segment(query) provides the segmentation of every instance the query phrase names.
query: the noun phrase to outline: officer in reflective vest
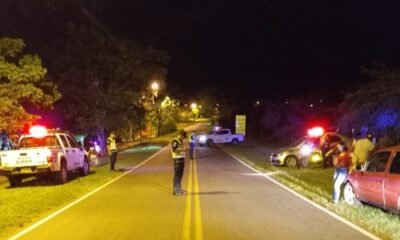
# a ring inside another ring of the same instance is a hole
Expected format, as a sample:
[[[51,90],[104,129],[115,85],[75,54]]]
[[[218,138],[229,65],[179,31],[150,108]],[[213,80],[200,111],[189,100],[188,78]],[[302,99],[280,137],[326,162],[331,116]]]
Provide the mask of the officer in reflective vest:
[[[189,144],[190,150],[189,148],[189,153],[190,159],[194,160],[194,157],[195,153],[194,155],[196,140],[196,136],[194,131],[192,130],[190,135]]]
[[[185,158],[187,149],[186,147],[183,147],[183,139],[187,137],[187,133],[185,131],[181,130],[176,138],[173,139],[171,143],[171,148],[172,158],[174,166],[173,190],[173,195],[181,195],[186,194],[186,191],[182,189],[181,184],[182,179],[184,171]]]
[[[112,131],[107,139],[107,150],[108,154],[110,157],[110,171],[115,171],[115,165],[117,158],[117,150],[115,138],[117,137],[115,135]]]

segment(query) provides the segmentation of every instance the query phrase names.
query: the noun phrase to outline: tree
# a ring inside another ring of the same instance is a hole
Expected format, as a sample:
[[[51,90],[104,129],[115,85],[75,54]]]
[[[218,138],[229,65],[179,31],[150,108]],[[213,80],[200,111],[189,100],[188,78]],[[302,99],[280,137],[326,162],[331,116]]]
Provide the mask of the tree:
[[[60,82],[60,88],[64,96],[61,106],[70,122],[71,130],[87,132],[96,132],[104,141],[106,130],[120,131],[124,128],[130,128],[130,139],[134,130],[141,128],[143,122],[136,119],[142,117],[142,111],[141,96],[150,79],[157,78],[164,79],[166,73],[165,66],[168,60],[166,54],[150,48],[146,48],[128,41],[114,37],[85,26],[77,27],[70,24],[66,47],[61,48],[60,60],[57,64]]]
[[[0,43],[0,129],[6,129],[9,131],[15,131],[24,127],[23,126],[31,123],[40,118],[40,116],[32,114],[27,111],[28,107],[33,108],[51,108],[53,103],[61,97],[55,85],[50,81],[46,77],[47,70],[42,65],[41,59],[36,55],[23,54],[23,50],[25,46],[23,39],[0,38]]]
[[[357,131],[363,130],[365,132],[370,132],[377,136],[390,135],[392,136],[399,135],[400,131],[400,88],[396,87],[400,84],[400,70],[396,69],[390,69],[387,67],[382,65],[378,65],[374,68],[370,69],[362,68],[362,73],[366,74],[371,80],[362,85],[358,90],[346,96],[340,107],[343,116],[339,119],[339,125],[349,133],[353,129]],[[398,141],[398,139],[393,139],[394,143]]]

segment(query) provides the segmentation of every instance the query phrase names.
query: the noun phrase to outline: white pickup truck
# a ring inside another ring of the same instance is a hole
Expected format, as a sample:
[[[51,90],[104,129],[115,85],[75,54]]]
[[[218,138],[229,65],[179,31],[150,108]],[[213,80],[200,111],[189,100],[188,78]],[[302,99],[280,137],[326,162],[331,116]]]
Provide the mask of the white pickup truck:
[[[57,183],[62,184],[68,182],[68,172],[73,171],[79,171],[81,175],[87,175],[90,169],[88,159],[85,152],[74,139],[70,134],[63,132],[47,132],[47,130],[42,130],[41,134],[37,135],[33,134],[27,135],[23,135],[19,138],[17,150],[0,151],[0,172],[8,178],[11,186],[16,186],[20,184],[23,178],[34,176],[38,178],[48,175],[54,176]]]
[[[224,143],[228,143],[237,144],[244,141],[244,135],[240,134],[232,134],[230,129],[217,129],[219,130],[214,130],[207,134],[202,134],[198,136],[197,140],[200,146],[202,146],[206,145],[210,147],[214,145],[215,144]]]

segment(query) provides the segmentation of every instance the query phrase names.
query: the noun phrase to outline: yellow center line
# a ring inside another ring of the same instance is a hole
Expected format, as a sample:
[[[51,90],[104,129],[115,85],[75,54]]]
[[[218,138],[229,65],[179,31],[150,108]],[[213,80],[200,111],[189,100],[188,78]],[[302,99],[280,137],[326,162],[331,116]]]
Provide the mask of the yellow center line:
[[[196,161],[191,161],[194,162],[194,190],[196,194],[195,196],[194,194],[194,206],[195,214],[194,212],[195,220],[195,239],[198,240],[202,240],[203,238],[202,218],[201,216],[200,197],[199,192],[200,194],[199,188],[197,172],[197,165]]]
[[[198,240],[203,240],[203,233],[201,212],[199,190],[199,185],[197,171],[197,165],[196,161],[192,160],[191,159],[189,168],[188,185],[187,187],[188,193],[186,197],[186,203],[184,219],[182,235],[183,240],[191,240],[192,226],[194,229],[194,234],[193,239]],[[192,214],[192,197],[194,200],[194,211]],[[192,217],[194,218],[193,225],[192,224]]]
[[[191,230],[191,216],[192,196],[192,176],[193,178],[192,171],[193,166],[192,162],[194,161],[190,161],[189,173],[188,180],[187,191],[188,193],[186,197],[186,204],[184,217],[183,228],[182,236],[183,240],[190,240]]]

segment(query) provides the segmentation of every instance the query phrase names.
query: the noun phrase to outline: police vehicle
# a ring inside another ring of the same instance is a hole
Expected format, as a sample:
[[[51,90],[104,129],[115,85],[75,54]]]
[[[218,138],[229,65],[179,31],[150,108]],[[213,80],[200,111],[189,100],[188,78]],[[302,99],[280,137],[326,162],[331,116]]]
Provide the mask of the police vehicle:
[[[4,151],[0,152],[0,172],[8,178],[11,186],[16,186],[21,183],[23,178],[34,176],[39,178],[46,176],[53,176],[57,183],[62,184],[68,182],[68,173],[72,171],[78,171],[83,177],[89,173],[90,169],[87,155],[84,150],[74,139],[69,133],[55,130],[48,130],[44,127],[40,126],[35,126],[30,129],[30,134],[23,135],[19,138],[16,150]]]

